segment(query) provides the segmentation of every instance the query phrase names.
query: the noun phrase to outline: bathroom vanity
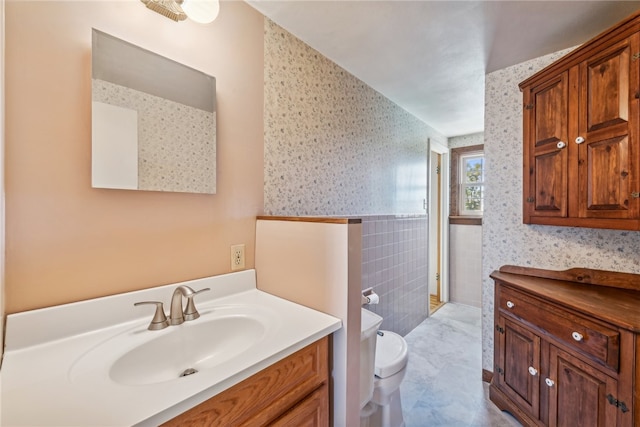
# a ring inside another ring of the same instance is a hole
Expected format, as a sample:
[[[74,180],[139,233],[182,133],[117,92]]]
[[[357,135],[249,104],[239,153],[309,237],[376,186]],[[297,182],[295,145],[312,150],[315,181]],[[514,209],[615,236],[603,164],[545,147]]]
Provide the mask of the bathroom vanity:
[[[490,390],[490,398],[500,409],[509,411],[526,426],[632,427],[640,425],[640,275],[577,268],[565,271],[556,271],[510,266],[504,266],[498,271],[494,271],[491,275],[495,282],[494,372]]]
[[[162,425],[164,427],[205,426],[261,426],[265,425],[278,426],[301,426],[317,427],[329,425],[328,363],[328,338],[325,337],[230,388]]]
[[[256,289],[255,270],[212,277],[11,315],[7,317],[5,357],[0,375],[2,408],[0,424],[13,426],[56,425],[74,426],[125,425],[155,426],[160,425],[291,425],[328,425],[329,335],[342,327],[339,319]],[[211,290],[193,293],[199,316],[185,322],[149,331],[150,326],[156,326],[155,305],[134,307],[134,303],[159,301],[168,304],[179,288],[187,286],[195,291]]]

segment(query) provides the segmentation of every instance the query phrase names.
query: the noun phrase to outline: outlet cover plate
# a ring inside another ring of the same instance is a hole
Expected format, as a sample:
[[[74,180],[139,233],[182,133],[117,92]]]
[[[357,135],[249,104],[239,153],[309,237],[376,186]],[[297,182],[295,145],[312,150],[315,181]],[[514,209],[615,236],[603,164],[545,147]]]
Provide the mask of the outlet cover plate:
[[[237,270],[241,270],[245,268],[245,245],[243,244],[231,245],[231,270],[233,271]]]

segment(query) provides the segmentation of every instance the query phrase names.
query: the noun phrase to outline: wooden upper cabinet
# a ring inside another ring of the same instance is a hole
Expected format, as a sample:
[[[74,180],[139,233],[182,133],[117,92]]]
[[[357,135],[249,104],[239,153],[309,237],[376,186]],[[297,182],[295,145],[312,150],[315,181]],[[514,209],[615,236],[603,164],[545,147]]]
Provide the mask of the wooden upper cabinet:
[[[640,115],[639,111],[640,85],[640,14],[636,14],[562,58],[520,84],[523,95],[524,141],[523,200],[523,223],[603,228],[640,230]]]

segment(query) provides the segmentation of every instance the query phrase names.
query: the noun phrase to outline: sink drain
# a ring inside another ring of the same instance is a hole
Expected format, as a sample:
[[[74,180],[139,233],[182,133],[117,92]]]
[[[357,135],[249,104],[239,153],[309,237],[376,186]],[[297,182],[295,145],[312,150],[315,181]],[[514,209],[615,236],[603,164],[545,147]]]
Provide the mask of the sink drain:
[[[185,370],[178,376],[181,377],[185,377],[191,375],[192,375],[198,372],[197,370],[192,368],[189,368]]]

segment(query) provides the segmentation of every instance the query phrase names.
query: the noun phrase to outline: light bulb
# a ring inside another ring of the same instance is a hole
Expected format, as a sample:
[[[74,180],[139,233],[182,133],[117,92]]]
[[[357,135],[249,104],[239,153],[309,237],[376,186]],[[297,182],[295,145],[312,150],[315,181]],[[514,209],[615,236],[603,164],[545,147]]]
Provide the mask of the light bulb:
[[[206,24],[213,22],[216,18],[219,12],[219,0],[184,0],[181,6],[188,17],[192,20],[199,23]]]

